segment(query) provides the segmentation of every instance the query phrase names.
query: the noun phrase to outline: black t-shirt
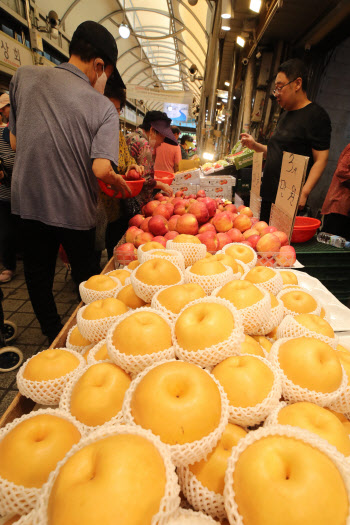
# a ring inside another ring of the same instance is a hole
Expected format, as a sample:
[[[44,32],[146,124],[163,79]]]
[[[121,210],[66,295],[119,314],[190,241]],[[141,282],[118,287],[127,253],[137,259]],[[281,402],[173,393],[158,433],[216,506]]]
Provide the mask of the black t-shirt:
[[[306,106],[298,110],[284,112],[280,117],[273,135],[267,145],[267,156],[262,181],[260,194],[263,199],[274,203],[276,197],[282,163],[283,153],[285,151],[309,157],[306,178],[314,162],[313,160],[312,149],[321,151],[330,149],[331,127],[331,123],[327,112],[321,107],[315,103],[311,103]]]

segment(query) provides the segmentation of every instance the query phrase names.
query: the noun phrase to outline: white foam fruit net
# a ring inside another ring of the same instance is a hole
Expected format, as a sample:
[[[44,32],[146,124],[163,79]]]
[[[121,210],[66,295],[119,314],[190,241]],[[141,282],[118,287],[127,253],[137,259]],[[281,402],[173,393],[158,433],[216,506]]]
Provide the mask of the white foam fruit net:
[[[277,299],[279,305],[271,309],[271,314],[269,319],[267,323],[262,324],[254,335],[265,335],[270,333],[275,327],[279,326],[283,319],[284,315],[284,308],[283,304],[281,300]]]
[[[21,394],[31,399],[37,403],[50,406],[57,405],[62,394],[64,387],[77,371],[80,370],[86,366],[86,361],[82,355],[74,351],[64,348],[64,350],[76,356],[79,362],[77,367],[70,372],[57,378],[45,381],[34,381],[26,379],[23,375],[26,367],[30,359],[33,359],[35,356],[28,359],[21,367],[18,372],[16,377],[18,389]]]
[[[79,286],[79,292],[82,300],[86,305],[94,301],[109,298],[115,298],[122,287],[122,283],[116,278],[112,276],[108,276],[115,282],[115,287],[109,290],[103,291],[94,290],[86,287],[85,286],[86,281],[81,282]]]
[[[139,297],[147,303],[151,303],[153,297],[157,292],[166,288],[169,286],[176,285],[184,284],[184,275],[181,270],[180,267],[175,264],[171,261],[180,273],[180,277],[179,282],[168,285],[151,285],[144,283],[137,278],[136,275],[137,268],[132,272],[131,277],[131,283],[136,294]]]
[[[235,500],[235,493],[233,485],[233,475],[236,464],[240,456],[249,446],[263,438],[270,436],[283,436],[293,438],[303,442],[309,445],[323,453],[332,461],[338,470],[342,478],[350,501],[350,472],[349,467],[342,454],[333,446],[318,436],[306,430],[290,426],[274,425],[276,426],[262,427],[255,431],[251,432],[241,439],[238,444],[233,450],[232,454],[229,459],[225,477],[225,485],[224,494],[225,508],[230,525],[244,525],[243,517],[239,513],[237,504]],[[348,514],[345,525],[350,525],[350,517]],[[278,495],[274,503],[278,504]],[[268,515],[266,521],[268,524]]]
[[[318,300],[314,297],[312,295],[309,291],[305,290],[305,294],[306,293],[313,297],[317,304],[317,306],[315,310],[307,313],[312,314],[319,315],[321,311],[321,306]],[[283,302],[282,298],[285,294],[296,290],[292,288],[286,288],[277,294],[277,299],[279,299]],[[283,304],[284,308],[284,316],[290,315],[295,316],[300,314],[300,312],[297,312],[290,310]]]
[[[140,261],[142,263],[154,258],[162,258],[172,262],[180,268],[183,273],[185,269],[185,262],[183,254],[177,250],[172,250],[164,248],[164,250],[158,249],[152,250],[145,252],[141,251],[141,257]],[[160,250],[163,253],[159,254]]]
[[[225,272],[217,274],[209,275],[198,275],[191,272],[191,267],[186,268],[184,275],[186,283],[195,283],[200,285],[208,296],[213,292],[214,288],[215,289],[222,286],[230,281],[234,280],[234,276],[232,268],[224,265],[226,269]]]
[[[217,444],[221,437],[225,429],[228,422],[228,399],[221,385],[211,373],[205,370],[213,380],[219,389],[221,401],[221,415],[218,427],[209,434],[201,439],[189,443],[172,445],[165,444],[171,455],[172,460],[176,466],[189,465],[207,457],[207,456]],[[132,382],[124,397],[123,412],[124,422],[127,424],[136,425],[131,410],[131,402],[135,391],[142,379],[149,371],[162,364],[170,362],[171,361],[163,361],[150,366],[141,372]]]
[[[101,349],[104,344],[106,344],[106,340],[104,339],[103,339],[92,348],[87,357],[87,364],[89,365],[96,364],[102,362],[108,362],[112,363],[112,359],[101,360],[97,360],[96,357],[97,352]]]
[[[284,338],[309,337],[313,337],[329,345],[336,350],[339,341],[336,336],[332,338],[308,329],[296,321],[292,315],[287,315],[283,320],[279,326],[277,330],[277,339]]]
[[[275,275],[268,280],[264,282],[258,283],[252,283],[260,289],[263,289],[273,294],[273,295],[277,295],[282,289],[283,287],[283,283],[281,275],[277,272],[275,272]],[[244,274],[243,279],[246,280],[246,274]]]
[[[128,373],[133,375],[137,374],[146,368],[157,362],[167,360],[173,360],[175,357],[175,351],[174,346],[151,354],[138,355],[126,354],[118,350],[113,343],[113,335],[116,328],[123,320],[135,313],[135,311],[130,311],[123,315],[118,320],[108,331],[106,341],[108,353],[113,363],[115,363]],[[174,340],[173,325],[165,314],[155,309],[147,307],[137,309],[137,313],[142,311],[156,314],[164,320],[170,328],[172,336],[172,341]]]
[[[78,310],[77,315],[77,321],[78,327],[82,335],[89,340],[96,343],[106,338],[107,332],[110,327],[119,317],[119,315],[114,316],[110,316],[99,319],[90,320],[84,319],[83,314],[87,306],[84,306]]]
[[[34,510],[29,513],[21,517],[18,521],[14,522],[14,524],[12,525],[33,525],[34,521],[35,510]]]
[[[280,371],[282,382],[282,391],[283,399],[289,403],[305,401],[311,402],[323,407],[329,407],[339,399],[346,391],[348,379],[343,366],[342,369],[343,374],[341,383],[338,389],[329,393],[319,392],[302,387],[292,382],[284,372],[279,363],[279,350],[281,345],[290,340],[289,338],[282,338],[273,343],[272,347],[269,354],[269,359]]]
[[[252,255],[252,260],[248,262],[243,261],[238,257],[240,256],[234,256],[234,258],[242,263],[243,263],[250,269],[252,269],[255,265],[256,267],[257,258],[257,254],[255,250],[247,245],[237,242],[239,243],[230,243],[224,246],[222,250],[223,253],[227,253],[226,252],[230,247],[235,246],[243,246],[246,248],[248,248]]]
[[[180,508],[166,523],[166,525],[218,525],[218,522],[213,519],[209,516],[201,512],[197,512],[191,509],[186,509]]]
[[[226,518],[226,513],[224,505],[224,499],[223,495],[210,490],[201,483],[191,471],[188,466],[178,467],[177,471],[181,489],[185,497],[192,507],[197,510],[203,512],[221,520]]]
[[[284,401],[280,401],[276,407],[272,410],[266,419],[264,423],[264,427],[279,425],[278,416],[281,409],[289,405]],[[298,427],[296,428],[300,428],[302,427]]]
[[[257,335],[259,331],[262,327],[268,326],[271,319],[271,300],[269,294],[265,290],[261,290],[264,296],[264,297],[251,306],[237,310],[239,313],[242,319],[244,333],[250,335]],[[212,297],[216,297],[217,299],[221,299],[217,295],[221,289],[219,287],[212,292]],[[230,303],[234,307],[234,306]]]
[[[66,386],[64,390],[60,399],[59,406],[60,410],[71,415],[71,396],[74,388],[77,383],[80,379],[88,370],[90,368],[96,365],[94,364],[88,365],[83,369],[78,372],[74,375]],[[113,417],[104,423],[103,424],[118,424],[123,422],[122,409]],[[83,430],[83,433],[86,434],[95,429],[102,426],[102,424],[96,426],[97,427],[89,426],[78,420]],[[103,362],[101,362],[95,363],[99,364]],[[104,408],[101,406],[101,410]]]
[[[75,345],[70,342],[71,335],[73,331],[77,326],[77,324],[75,324],[69,331],[67,336],[66,343],[66,348],[77,352],[81,354],[83,354],[88,350],[94,346],[94,342],[88,345],[82,346]]]
[[[178,315],[167,309],[159,302],[158,297],[162,290],[160,290],[153,296],[151,304],[151,308],[155,309],[158,312],[160,312],[164,314],[168,319],[171,323],[174,323]]]
[[[273,383],[270,391],[264,400],[256,405],[255,406],[243,407],[234,406],[229,403],[229,422],[244,427],[248,427],[257,425],[264,421],[268,415],[278,404],[281,397],[282,391],[281,375],[279,369],[269,362],[268,359],[255,355],[250,356],[257,359],[264,363],[270,369],[273,374]]]
[[[198,299],[189,303],[180,311],[179,316],[189,307],[196,304],[207,303],[211,303],[223,305],[230,310],[234,320],[234,328],[229,338],[210,347],[194,351],[189,351],[181,348],[177,341],[176,336],[174,338],[175,353],[178,358],[184,361],[190,362],[202,367],[210,367],[214,366],[229,356],[238,355],[240,354],[240,347],[245,337],[243,327],[242,318],[239,312],[228,300],[212,296]]]
[[[34,487],[27,488],[22,485],[18,485],[5,479],[0,476],[0,515],[13,514],[25,515],[34,509],[42,489]],[[83,436],[83,428],[79,422],[69,414],[57,409],[39,409],[16,419],[4,427],[0,429],[0,441],[19,424],[27,420],[40,415],[50,415],[62,418],[73,424]]]
[[[36,509],[33,525],[49,525],[48,514],[48,506],[50,493],[61,468],[71,456],[72,456],[79,450],[97,441],[114,435],[125,434],[137,435],[146,439],[152,443],[162,457],[165,467],[166,481],[165,492],[160,504],[158,513],[153,516],[151,523],[153,525],[166,525],[167,521],[178,509],[180,504],[178,479],[167,447],[155,436],[149,431],[133,425],[105,425],[90,433],[81,440],[78,444],[74,446],[61,462],[57,466],[55,470],[51,473],[47,483],[43,486]]]
[[[181,252],[184,258],[185,263],[185,267],[191,266],[197,261],[204,258],[207,252],[206,246],[204,244],[186,243],[176,243],[169,239],[166,244],[166,248],[170,250],[175,250]]]

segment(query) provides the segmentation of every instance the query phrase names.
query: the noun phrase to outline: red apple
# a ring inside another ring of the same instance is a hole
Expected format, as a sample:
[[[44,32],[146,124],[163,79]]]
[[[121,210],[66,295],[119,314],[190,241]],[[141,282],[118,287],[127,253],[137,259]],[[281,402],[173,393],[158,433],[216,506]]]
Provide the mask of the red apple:
[[[175,204],[173,213],[175,214],[173,215],[183,215],[188,212],[188,207],[189,209],[190,204],[188,199],[182,199],[181,201]]]
[[[144,232],[149,232],[148,224],[150,220],[152,217],[150,216],[143,220],[143,221],[140,226],[141,230],[146,231]]]
[[[167,240],[171,240],[178,236],[180,234],[176,231],[170,231],[164,235],[164,238]]]
[[[233,204],[229,204],[225,205],[225,211],[228,211],[232,213],[237,214],[237,207]]]
[[[258,235],[252,235],[246,239],[250,244],[251,244],[252,248],[256,249],[257,242],[260,240],[260,236]]]
[[[244,208],[240,210],[240,213],[245,215],[249,217],[253,217],[253,213],[251,209],[248,207],[244,207]]]
[[[206,194],[204,190],[202,188],[200,191],[199,189],[196,196],[201,198],[205,198],[206,196]]]
[[[246,230],[243,234],[245,240],[247,240],[250,236],[257,235],[260,237],[258,231],[253,228],[249,228],[251,229]]]
[[[184,196],[184,192],[180,190],[178,191],[176,191],[175,196],[176,197],[182,197]]]
[[[276,257],[276,261],[280,266],[287,267],[292,267],[296,260],[296,254],[295,250],[292,246],[288,245],[285,245],[280,248],[279,254]]]
[[[242,212],[240,211],[242,210],[247,206],[243,205],[240,205],[238,208],[238,212]]]
[[[214,232],[208,231],[207,232],[200,234],[197,235],[198,239],[200,240],[202,244],[205,244],[208,252],[210,252],[214,253],[218,250],[219,242],[217,236]]]
[[[149,232],[142,232],[136,236],[134,243],[135,247],[137,248],[141,245],[153,240],[153,235]]]
[[[142,233],[142,229],[140,229],[135,226],[131,226],[126,232],[126,243],[131,243],[133,244],[137,235],[140,233]]]
[[[264,236],[269,233],[273,233],[277,231],[277,228],[273,226],[268,226],[268,227],[263,229],[260,233],[261,237]]]
[[[145,217],[142,215],[140,214],[133,216],[129,221],[128,225],[130,226],[128,227],[135,226],[139,228],[141,224]]]
[[[166,220],[169,220],[172,214],[169,209],[167,209],[166,205],[161,203],[153,212],[152,215],[154,216],[159,215],[163,216]]]
[[[275,235],[279,238],[281,242],[281,246],[285,246],[288,245],[288,237],[284,232],[280,231],[275,231],[274,234]]]
[[[188,198],[189,199],[196,199],[196,195],[194,194],[190,194]]]
[[[176,225],[177,231],[181,234],[196,235],[198,232],[198,222],[196,218],[193,214],[185,213],[185,214],[180,216],[177,221]]]
[[[161,193],[157,193],[159,194],[156,194],[154,198],[157,200],[161,201],[165,201],[166,199],[166,197]]]
[[[247,230],[251,228],[251,221],[249,217],[243,214],[244,215],[240,214],[234,219],[233,223],[233,227],[239,229],[242,233]]]
[[[154,215],[150,220],[148,224],[148,226],[149,232],[156,236],[161,236],[165,235],[168,231],[168,225],[167,221],[163,215]]]
[[[176,225],[177,221],[180,216],[181,215],[174,215],[169,219],[168,223],[168,227],[169,231],[176,231]]]
[[[267,233],[267,234],[260,238],[256,246],[256,250],[263,253],[267,256],[272,256],[277,252],[279,252],[281,245],[279,238],[272,233]]]
[[[182,201],[183,199],[180,197],[175,197],[170,200],[170,201],[173,205],[174,207],[175,205],[175,204]]]
[[[221,232],[217,234],[218,242],[218,250],[220,250],[226,245],[231,243],[232,242],[230,236],[226,233]]]
[[[172,203],[168,202],[167,202],[166,201],[165,206],[169,212],[170,214],[170,218],[173,214],[174,208],[174,206]]]
[[[126,175],[125,179],[129,181],[134,181],[139,180],[142,178],[140,174],[134,169],[130,169]]]
[[[264,229],[268,227],[268,224],[264,221],[259,221],[254,224],[254,229],[255,229],[261,234]]]
[[[204,197],[206,198],[199,198],[198,201],[203,202],[206,206],[208,210],[209,216],[209,217],[213,217],[215,215],[216,209],[216,204],[215,200],[208,197]]]
[[[233,221],[230,213],[228,212],[219,212],[214,216],[213,220],[213,224],[218,232],[226,232],[232,228],[233,226]]]
[[[243,235],[240,230],[236,228],[231,228],[227,233],[230,237],[231,238],[231,242],[241,242],[245,240]]]
[[[215,233],[216,233],[216,230],[213,224],[211,224],[208,222],[202,225],[201,225],[198,232],[199,234],[204,233],[207,231],[211,231]]]
[[[127,265],[132,261],[137,259],[137,252],[133,244],[128,242],[119,246],[114,249],[114,254],[119,264],[126,265]]]
[[[209,213],[207,207],[204,202],[195,201],[190,205],[187,212],[193,214],[196,218],[199,224],[203,224],[207,222],[209,218]]]
[[[155,208],[159,206],[160,205],[160,201],[156,200],[151,200],[153,201],[149,201],[143,208],[144,215],[147,217],[152,215]]]
[[[167,239],[163,236],[155,236],[152,240],[152,242],[157,242],[161,244],[165,247],[166,247],[166,241]]]
[[[247,240],[245,240],[240,243],[248,246],[252,248],[253,248],[252,244]]]

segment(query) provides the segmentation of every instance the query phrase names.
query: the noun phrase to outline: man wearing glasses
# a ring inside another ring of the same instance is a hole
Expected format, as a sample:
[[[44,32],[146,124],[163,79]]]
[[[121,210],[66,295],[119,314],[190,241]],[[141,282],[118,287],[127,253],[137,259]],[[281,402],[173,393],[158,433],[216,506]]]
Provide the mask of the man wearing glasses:
[[[260,193],[262,198],[260,219],[269,222],[271,204],[275,201],[279,180],[283,154],[285,151],[309,157],[305,183],[300,196],[299,209],[303,209],[312,190],[321,176],[327,164],[330,144],[331,130],[331,123],[328,115],[324,109],[308,99],[306,91],[307,87],[307,69],[304,63],[298,59],[290,59],[280,65],[276,78],[274,94],[279,104],[284,110],[280,117],[275,130],[267,145],[260,144],[250,135],[246,133],[241,134],[241,143],[257,152],[263,152],[266,159]]]

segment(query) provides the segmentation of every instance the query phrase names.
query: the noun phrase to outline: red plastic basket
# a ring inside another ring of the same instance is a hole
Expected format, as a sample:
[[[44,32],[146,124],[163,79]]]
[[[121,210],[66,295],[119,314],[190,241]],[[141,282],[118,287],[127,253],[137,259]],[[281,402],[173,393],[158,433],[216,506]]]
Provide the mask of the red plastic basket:
[[[174,178],[174,174],[169,172],[165,171],[156,170],[154,173],[154,179],[157,181],[162,182],[169,185],[173,182]]]
[[[141,180],[131,181],[125,181],[130,189],[131,191],[131,195],[126,195],[125,199],[126,198],[129,198],[137,196],[141,191],[144,183],[145,179],[139,179]],[[108,196],[118,198],[118,199],[123,198],[121,192],[115,193],[115,190],[114,190],[107,185],[102,181],[98,179],[98,183],[102,191]]]
[[[317,230],[321,225],[321,221],[314,218],[308,217],[296,216],[295,222],[291,240],[292,243],[300,243],[305,242],[311,239],[315,234]]]

